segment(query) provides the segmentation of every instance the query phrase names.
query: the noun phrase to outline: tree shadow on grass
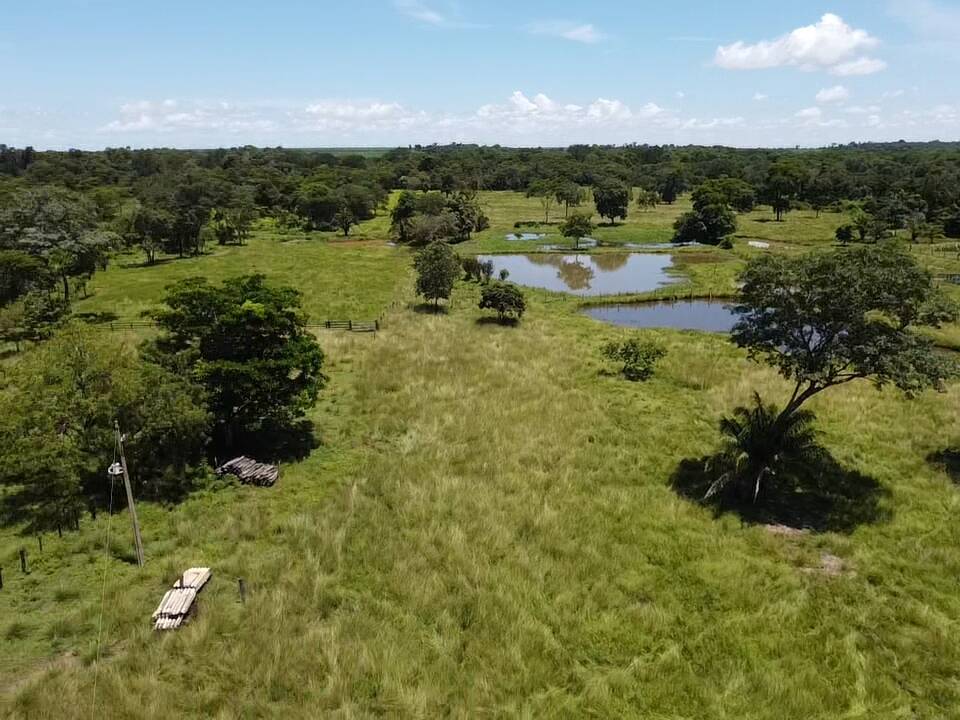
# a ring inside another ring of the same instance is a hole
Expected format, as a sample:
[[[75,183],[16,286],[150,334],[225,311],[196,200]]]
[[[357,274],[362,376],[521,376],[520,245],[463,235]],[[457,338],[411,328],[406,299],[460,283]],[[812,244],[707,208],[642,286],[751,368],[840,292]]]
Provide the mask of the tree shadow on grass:
[[[187,259],[186,255],[184,258],[172,257],[157,258],[154,262],[151,263],[145,260],[137,261],[129,261],[121,263],[118,263],[118,267],[125,269],[139,269],[157,267],[175,262],[181,259]]]
[[[269,424],[263,426],[258,432],[246,432],[239,435],[230,451],[218,449],[218,460],[221,464],[232,458],[245,455],[261,462],[274,463],[302,460],[309,456],[311,452],[322,445],[316,435],[314,423],[307,419],[302,419],[287,425]]]
[[[119,320],[119,316],[112,312],[106,311],[102,312],[94,312],[74,313],[74,317],[90,324],[105,324]]]
[[[892,513],[887,503],[891,493],[874,478],[844,467],[824,449],[822,458],[809,465],[807,477],[792,483],[766,483],[756,501],[730,490],[708,499],[703,498],[716,475],[709,470],[711,457],[682,460],[671,477],[670,486],[680,495],[700,505],[711,508],[717,516],[730,512],[738,515],[743,522],[754,524],[776,524],[822,532],[852,532],[858,525],[890,520]]]
[[[476,325],[482,326],[491,325],[496,325],[506,327],[517,327],[521,322],[516,318],[506,318],[502,319],[490,316],[484,316],[476,319]]]
[[[927,462],[946,473],[949,478],[956,484],[960,485],[960,449],[946,449],[941,451],[932,453],[927,456]]]
[[[410,309],[419,314],[438,315],[443,315],[448,313],[448,309],[446,305],[435,305],[434,303],[426,302],[410,305]]]

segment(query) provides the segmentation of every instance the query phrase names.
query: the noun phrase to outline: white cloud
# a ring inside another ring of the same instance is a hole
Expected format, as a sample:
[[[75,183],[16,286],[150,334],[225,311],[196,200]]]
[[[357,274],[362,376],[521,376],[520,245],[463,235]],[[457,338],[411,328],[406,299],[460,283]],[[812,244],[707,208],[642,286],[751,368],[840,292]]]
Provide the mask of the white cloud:
[[[441,26],[447,24],[448,20],[444,15],[421,2],[417,0],[394,0],[394,7],[403,14],[414,19],[424,23],[437,26]]]
[[[833,115],[815,104],[778,118],[766,116],[762,105],[754,108],[756,115],[704,117],[686,115],[652,101],[631,104],[619,98],[603,97],[588,101],[572,102],[517,90],[499,102],[481,106],[472,111],[450,112],[426,111],[388,99],[319,99],[309,102],[275,102],[241,103],[176,99],[131,101],[118,109],[117,116],[104,124],[88,144],[98,146],[108,134],[112,143],[146,146],[209,147],[237,144],[304,146],[405,145],[415,143],[476,142],[526,146],[601,143],[649,142],[658,144],[813,145],[860,140],[929,139],[933,137],[956,137],[960,131],[960,106],[953,104],[911,108],[892,113],[882,112],[879,105],[845,106]],[[0,107],[0,126],[17,129],[9,134],[23,144],[39,145],[56,120],[15,118]],[[83,146],[75,131],[69,136],[71,145]],[[61,142],[62,132],[48,143]]]
[[[895,99],[900,97],[904,95],[905,91],[901,89],[897,89],[890,91],[886,91],[882,93],[882,99]]]
[[[867,57],[861,57],[851,61],[838,64],[830,69],[830,73],[839,76],[857,76],[873,74],[885,70],[888,64],[884,61],[879,59]]]
[[[599,30],[592,24],[581,24],[560,20],[535,22],[527,27],[530,34],[552,36],[587,44],[595,44],[606,38],[606,35]]]
[[[842,102],[848,99],[850,95],[849,90],[845,87],[841,85],[837,85],[832,87],[821,89],[816,96],[816,102],[823,104],[830,103]]]
[[[106,132],[130,132],[153,131],[161,133],[188,130],[236,133],[271,130],[278,127],[273,120],[261,117],[254,109],[241,108],[225,102],[195,102],[185,106],[176,100],[169,99],[158,102],[140,101],[126,103],[120,107],[120,116],[100,129]]]
[[[865,30],[852,28],[835,14],[827,13],[815,24],[802,27],[772,40],[765,40],[751,45],[741,41],[717,48],[714,61],[720,67],[735,70],[751,70],[791,66],[806,70],[827,69],[842,74],[866,74],[883,68],[876,65],[882,61],[857,57],[862,51],[875,47],[880,42]]]
[[[753,100],[759,102],[764,101],[768,99],[768,95],[758,92],[753,95]]]
[[[795,117],[803,119],[819,119],[822,115],[822,110],[818,107],[809,107],[796,112]]]

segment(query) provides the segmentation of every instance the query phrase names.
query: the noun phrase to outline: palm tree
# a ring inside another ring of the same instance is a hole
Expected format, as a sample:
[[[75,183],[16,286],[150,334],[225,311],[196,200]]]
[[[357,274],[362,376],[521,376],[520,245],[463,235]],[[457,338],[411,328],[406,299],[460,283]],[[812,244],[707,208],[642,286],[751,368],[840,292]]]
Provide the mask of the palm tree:
[[[763,485],[796,479],[815,461],[822,456],[823,451],[816,441],[816,433],[812,426],[816,415],[807,410],[799,410],[783,417],[775,405],[765,405],[758,393],[754,393],[753,406],[739,406],[733,410],[733,417],[723,417],[720,423],[720,430],[724,437],[724,448],[708,462],[708,469],[719,473],[706,492],[704,500],[716,495],[729,487],[752,491],[752,499],[755,503]]]

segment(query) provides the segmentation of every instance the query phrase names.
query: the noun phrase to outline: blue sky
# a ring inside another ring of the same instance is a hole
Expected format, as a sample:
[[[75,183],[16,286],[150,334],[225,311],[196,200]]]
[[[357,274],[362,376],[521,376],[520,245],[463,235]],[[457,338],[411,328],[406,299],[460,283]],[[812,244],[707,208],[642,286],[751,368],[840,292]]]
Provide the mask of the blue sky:
[[[623,0],[603,2],[464,0],[253,1],[249,0],[4,0],[0,44],[0,143],[47,148],[129,146],[207,147],[245,144],[299,146],[382,145],[455,141],[525,145],[640,142],[751,145],[818,145],[856,140],[960,139],[960,2],[944,0],[859,0],[828,2],[719,2]]]

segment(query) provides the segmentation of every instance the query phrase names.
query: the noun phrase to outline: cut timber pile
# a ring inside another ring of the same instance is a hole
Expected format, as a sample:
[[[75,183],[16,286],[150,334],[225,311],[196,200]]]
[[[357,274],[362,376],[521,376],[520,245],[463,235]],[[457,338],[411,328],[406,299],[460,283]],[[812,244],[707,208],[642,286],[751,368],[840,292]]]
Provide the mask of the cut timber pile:
[[[279,479],[279,467],[264,463],[260,463],[244,455],[229,461],[216,469],[217,475],[231,474],[236,476],[242,483],[251,484],[263,487],[271,486]]]
[[[212,574],[210,568],[189,568],[174,584],[173,588],[167,591],[152,617],[155,629],[160,630],[174,629],[180,627],[189,617],[194,609],[194,605],[197,595],[208,581]]]

